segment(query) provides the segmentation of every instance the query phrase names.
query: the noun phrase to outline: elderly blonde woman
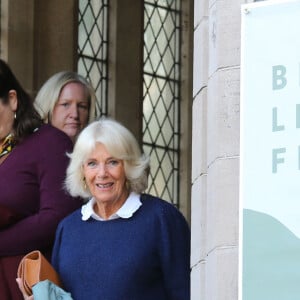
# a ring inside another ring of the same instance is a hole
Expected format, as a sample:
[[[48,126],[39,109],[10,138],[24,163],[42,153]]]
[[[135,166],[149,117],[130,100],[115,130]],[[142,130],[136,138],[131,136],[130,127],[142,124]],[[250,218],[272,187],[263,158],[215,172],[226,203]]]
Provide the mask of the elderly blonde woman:
[[[135,138],[126,128],[114,120],[102,119],[87,126],[80,134],[75,144],[67,171],[66,187],[71,195],[84,197],[89,201],[81,208],[64,219],[58,227],[52,258],[52,263],[61,278],[64,287],[72,296],[74,300],[96,300],[100,299],[113,300],[190,300],[190,270],[190,230],[183,216],[171,203],[142,192],[146,189],[149,166],[149,158],[142,154]]]
[[[49,123],[53,126],[65,132],[71,139],[74,143],[80,131],[89,123],[94,120],[95,114],[95,94],[93,88],[85,78],[77,73],[69,71],[63,71],[55,74],[46,81],[41,88],[38,93],[35,100],[35,106],[45,123]]]
[[[171,204],[163,200],[148,194],[143,194],[147,186],[147,180],[149,168],[149,158],[141,153],[137,140],[122,124],[110,119],[102,119],[92,123],[83,130],[79,136],[70,157],[70,163],[67,170],[66,187],[72,196],[78,196],[88,199],[87,203],[79,210],[67,217],[58,227],[52,260],[53,265],[60,275],[65,288],[75,300],[97,299],[118,300],[116,299],[145,300],[189,300],[190,252],[190,233],[188,225],[181,213]]]

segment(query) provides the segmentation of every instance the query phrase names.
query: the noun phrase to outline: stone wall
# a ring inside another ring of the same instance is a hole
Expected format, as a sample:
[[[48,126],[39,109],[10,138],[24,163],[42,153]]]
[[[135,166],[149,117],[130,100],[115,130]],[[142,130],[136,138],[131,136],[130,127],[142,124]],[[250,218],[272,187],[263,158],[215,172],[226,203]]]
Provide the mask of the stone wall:
[[[233,0],[194,0],[194,62],[193,95],[192,195],[191,223],[192,231],[191,278],[192,300],[234,300],[238,298],[238,240],[239,218],[239,114],[240,92],[240,51],[241,5],[247,1]]]

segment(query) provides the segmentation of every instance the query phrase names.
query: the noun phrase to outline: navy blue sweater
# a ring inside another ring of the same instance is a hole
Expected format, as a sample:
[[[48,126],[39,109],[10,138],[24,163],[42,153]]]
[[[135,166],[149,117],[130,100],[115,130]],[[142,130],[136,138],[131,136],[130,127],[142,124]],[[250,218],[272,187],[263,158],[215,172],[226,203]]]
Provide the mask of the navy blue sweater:
[[[130,219],[118,219],[106,221],[97,221],[93,219],[86,221],[81,221],[81,213],[79,209],[63,220],[58,227],[54,249],[52,262],[62,279],[65,289],[71,293],[74,300],[190,300],[190,231],[187,223],[181,213],[171,204],[163,200],[145,194],[141,196],[142,205]]]

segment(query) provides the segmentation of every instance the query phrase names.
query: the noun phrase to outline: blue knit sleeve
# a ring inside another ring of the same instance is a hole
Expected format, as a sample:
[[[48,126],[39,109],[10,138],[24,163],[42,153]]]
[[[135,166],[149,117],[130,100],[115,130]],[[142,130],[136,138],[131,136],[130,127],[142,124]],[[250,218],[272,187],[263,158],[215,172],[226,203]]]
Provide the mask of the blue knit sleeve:
[[[58,226],[56,232],[55,240],[53,249],[52,254],[52,256],[51,263],[54,268],[58,273],[59,275],[59,263],[58,265],[59,259],[59,251],[61,243],[61,240],[63,228],[62,221]]]
[[[183,215],[173,206],[166,202],[162,204],[160,225],[159,242],[160,256],[163,274],[164,282],[168,295],[168,299],[173,300],[190,300],[190,229]]]

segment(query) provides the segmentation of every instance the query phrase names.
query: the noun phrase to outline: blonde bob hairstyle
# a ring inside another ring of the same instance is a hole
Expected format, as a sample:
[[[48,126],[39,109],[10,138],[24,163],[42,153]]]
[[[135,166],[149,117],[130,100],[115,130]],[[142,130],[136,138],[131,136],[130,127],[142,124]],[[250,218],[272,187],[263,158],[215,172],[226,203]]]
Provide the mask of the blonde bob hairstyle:
[[[95,149],[97,143],[103,144],[107,150],[114,158],[122,160],[124,164],[125,176],[127,180],[126,185],[129,190],[138,193],[142,193],[146,189],[148,184],[149,164],[149,158],[144,154],[142,154],[138,143],[136,139],[130,131],[122,125],[116,121],[108,118],[101,118],[100,120],[92,122],[92,123],[82,130],[77,139],[72,153],[68,154],[70,158],[70,162],[67,171],[65,186],[68,192],[73,196],[77,197],[88,198],[92,196],[89,190],[85,185],[83,170],[83,165],[92,151]]]
[[[43,85],[40,89],[35,99],[34,103],[35,107],[46,124],[51,120],[54,107],[59,98],[61,91],[66,84],[75,82],[83,85],[86,90],[88,96],[89,104],[89,118],[88,123],[92,122],[95,117],[95,105],[96,99],[94,90],[88,81],[84,77],[79,74],[75,72],[69,71],[62,71],[51,76]]]

